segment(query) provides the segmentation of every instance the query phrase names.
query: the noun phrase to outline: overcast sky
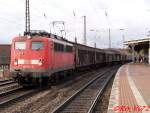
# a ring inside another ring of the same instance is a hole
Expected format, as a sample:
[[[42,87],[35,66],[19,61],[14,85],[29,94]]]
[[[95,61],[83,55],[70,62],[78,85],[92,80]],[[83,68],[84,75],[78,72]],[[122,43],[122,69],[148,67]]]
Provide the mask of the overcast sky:
[[[83,16],[86,15],[87,19],[87,41],[88,45],[93,46],[96,41],[97,47],[102,48],[108,47],[108,28],[112,29],[111,30],[112,47],[121,47],[122,41],[122,35],[124,35],[126,40],[138,39],[146,37],[147,33],[150,29],[150,0],[30,0],[31,22],[31,29],[34,29],[50,31],[54,34],[54,29],[50,23],[54,21],[65,21],[65,28],[67,33],[66,38],[70,40],[74,41],[74,37],[76,36],[79,43],[83,43]],[[23,34],[25,27],[25,0],[0,0],[0,39],[0,43],[11,43],[12,38],[19,34]],[[57,24],[55,31],[60,34],[58,29],[63,29],[63,26]],[[120,29],[125,29],[121,32]],[[76,15],[74,17],[73,11]],[[105,15],[107,11],[107,16]]]

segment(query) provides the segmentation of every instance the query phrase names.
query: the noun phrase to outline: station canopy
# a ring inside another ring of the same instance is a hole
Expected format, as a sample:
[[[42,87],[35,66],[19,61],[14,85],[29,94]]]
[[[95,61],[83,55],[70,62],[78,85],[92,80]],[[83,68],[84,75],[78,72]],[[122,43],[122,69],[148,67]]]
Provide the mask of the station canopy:
[[[150,65],[150,48],[149,50],[150,46],[150,37],[148,37],[144,39],[133,40],[129,41],[125,41],[124,44],[124,45],[129,46],[127,47],[131,49],[130,50],[132,54],[132,61],[140,63],[139,62],[149,63]]]
[[[131,47],[134,46],[134,50],[137,51],[138,51],[142,49],[148,49],[149,48],[150,38],[144,38],[146,39],[133,40],[129,41],[125,41],[124,44],[125,45],[129,47],[129,48],[133,48]]]

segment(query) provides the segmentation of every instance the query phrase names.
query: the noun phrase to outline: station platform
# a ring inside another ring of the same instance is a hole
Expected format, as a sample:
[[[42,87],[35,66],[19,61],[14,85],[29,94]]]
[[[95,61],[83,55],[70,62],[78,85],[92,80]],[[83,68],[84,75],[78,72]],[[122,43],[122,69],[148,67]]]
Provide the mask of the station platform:
[[[124,65],[118,70],[118,71],[115,77],[112,88],[110,97],[108,109],[107,113],[150,113],[150,67],[149,65],[139,64],[130,64],[132,63]]]

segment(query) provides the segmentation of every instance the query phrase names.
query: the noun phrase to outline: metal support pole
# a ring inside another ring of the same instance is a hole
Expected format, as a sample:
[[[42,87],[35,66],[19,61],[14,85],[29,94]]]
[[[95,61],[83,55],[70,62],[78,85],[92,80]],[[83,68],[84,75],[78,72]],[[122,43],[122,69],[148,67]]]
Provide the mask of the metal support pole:
[[[119,30],[123,32],[121,32],[122,38],[122,47],[125,48],[124,43],[125,39],[124,32],[123,33],[124,29],[121,29]]]
[[[29,0],[26,0],[26,14],[25,12],[26,18],[25,27],[25,31],[29,33],[30,31],[30,13]]]
[[[125,41],[125,37],[123,33],[122,38],[123,44],[122,42],[123,46],[123,50],[125,47],[124,43]]]
[[[150,37],[148,41],[149,46],[148,51],[148,63],[150,66]]]
[[[109,29],[109,48],[111,48],[111,39],[110,28]]]
[[[96,48],[96,43],[94,43],[94,48]]]
[[[77,43],[77,38],[75,36],[75,43]]]
[[[86,40],[87,42],[86,37],[86,16],[82,16],[84,17],[84,45],[88,44],[87,43]]]
[[[132,53],[132,60],[134,63],[135,58],[134,60],[135,54],[135,50],[134,49],[135,45],[131,45]]]

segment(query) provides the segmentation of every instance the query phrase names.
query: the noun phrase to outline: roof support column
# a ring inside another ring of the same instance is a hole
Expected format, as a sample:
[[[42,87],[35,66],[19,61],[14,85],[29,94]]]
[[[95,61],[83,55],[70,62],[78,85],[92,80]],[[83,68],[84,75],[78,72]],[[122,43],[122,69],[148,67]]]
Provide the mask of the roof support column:
[[[135,45],[133,44],[131,45],[132,53],[132,62],[135,62],[135,50],[134,49]]]
[[[150,40],[149,38],[148,43],[149,44],[148,51],[148,63],[150,66]]]

